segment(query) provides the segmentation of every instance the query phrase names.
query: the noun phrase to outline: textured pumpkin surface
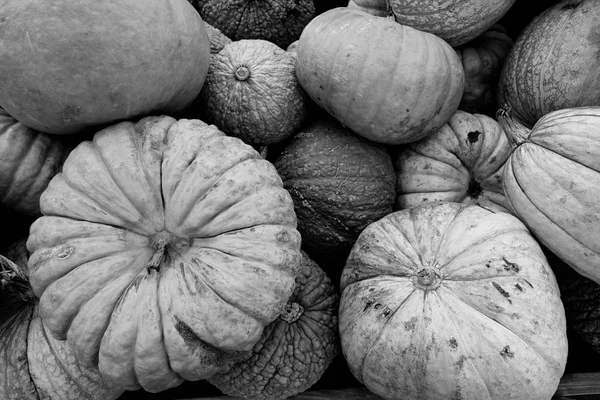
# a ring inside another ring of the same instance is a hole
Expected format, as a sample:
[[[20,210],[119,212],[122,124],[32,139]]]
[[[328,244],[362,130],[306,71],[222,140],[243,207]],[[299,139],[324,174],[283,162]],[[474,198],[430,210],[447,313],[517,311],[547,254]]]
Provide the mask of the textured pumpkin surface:
[[[41,214],[39,206],[39,197],[52,177],[58,172],[71,149],[75,146],[75,142],[38,132],[17,121],[0,108],[0,204],[5,207],[24,214],[36,216]]]
[[[300,240],[291,198],[273,166],[251,147],[198,120],[178,120],[164,116],[144,118],[137,122],[122,122],[96,133],[92,141],[83,142],[71,152],[60,173],[53,178],[40,200],[43,216],[32,223],[27,245],[32,254],[29,260],[32,287],[40,298],[40,313],[52,337],[68,341],[79,361],[86,365],[97,365],[104,376],[127,389],[143,388],[152,392],[175,386],[185,380],[200,380],[228,367],[234,358],[251,349],[260,338],[264,327],[277,318],[293,292],[296,272],[300,258]]]
[[[387,17],[389,13],[388,9],[387,0],[349,0],[347,7],[352,8],[358,9],[376,16]]]
[[[292,42],[298,39],[303,29],[315,15],[315,6],[313,0],[274,0],[266,1],[244,0],[190,0],[203,19],[220,30],[228,37],[235,41],[246,39],[260,39],[269,41],[284,49]]]
[[[56,341],[48,333],[37,311],[37,300],[27,282],[27,254],[24,241],[15,243],[6,253],[8,259],[16,262],[10,267],[4,258],[0,258],[0,278],[2,282],[0,289],[0,368],[0,397],[4,400],[109,400],[118,398],[123,390],[103,380],[97,370],[83,367],[76,361],[72,351],[65,342]]]
[[[296,288],[293,295],[288,302],[288,312],[268,326],[255,346],[249,358],[234,365],[227,373],[213,375],[208,381],[230,396],[236,396],[248,399],[285,399],[304,391],[317,382],[339,351],[339,341],[337,317],[339,301],[339,297],[334,286],[324,271],[303,251],[302,269],[296,280]]]
[[[135,0],[82,1],[56,0],[50,5],[34,0],[5,0],[0,11],[3,39],[0,43],[0,106],[22,123],[41,132],[61,134],[76,133],[86,128],[156,112],[168,113],[182,110],[192,102],[200,91],[206,75],[210,56],[208,39],[203,21],[186,0],[150,0],[142,2]]]
[[[521,221],[507,213],[495,213],[478,206],[439,202],[426,204],[409,210],[395,212],[368,226],[361,234],[352,250],[342,274],[339,319],[342,350],[352,373],[372,391],[386,399],[461,399],[466,400],[497,399],[550,399],[556,390],[566,365],[567,347],[565,314],[556,280],[540,247]]]
[[[298,229],[302,235],[304,246],[317,254],[333,257],[346,256],[361,230],[370,223],[391,212],[394,203],[395,191],[394,187],[395,175],[391,158],[383,146],[366,140],[343,127],[335,120],[330,118],[318,120],[294,136],[286,145],[274,162],[286,188],[290,193],[293,199],[298,220]]]
[[[530,22],[525,29],[521,32],[507,58],[500,77],[497,92],[499,105],[508,104],[513,114],[522,124],[531,127],[544,115],[552,111],[567,108],[585,106],[598,106],[600,102],[600,70],[597,66],[600,47],[598,24],[600,17],[600,8],[596,0],[563,0],[549,7]]]
[[[240,138],[250,145],[270,145],[282,142],[298,130],[307,116],[308,110],[307,99],[296,77],[293,55],[270,42],[263,40],[238,40],[224,47],[222,51],[213,56],[205,84],[200,94],[199,104],[207,122],[213,123],[228,135]]]
[[[501,19],[514,3],[514,0],[393,0],[388,0],[389,7],[392,11],[397,22],[423,31],[432,33],[448,42],[451,46],[458,46],[464,44],[478,36]]]
[[[501,70],[508,54],[513,45],[513,41],[508,35],[504,27],[496,24],[471,41],[455,49],[463,65],[465,77],[465,89],[458,109],[473,113],[482,113],[493,116],[498,109],[496,91]]]
[[[377,17],[362,11],[345,7],[330,10],[314,18],[303,31],[297,48],[296,73],[300,83],[312,100],[353,131],[373,141],[389,144],[402,144],[418,140],[436,131],[452,116],[457,109],[464,87],[464,72],[456,53],[448,44],[436,36],[404,26],[386,18]]]
[[[597,239],[600,235],[600,161],[600,107],[581,107],[554,111],[543,116],[532,129],[525,128],[508,112],[500,113],[498,117],[508,137],[518,145],[507,161],[503,175],[503,186],[510,207],[525,223],[537,238],[551,251],[584,276],[600,283],[600,244]]]
[[[482,114],[472,114],[459,110],[438,132],[429,137],[404,147],[394,159],[397,174],[396,197],[396,209],[412,208],[426,202],[442,200],[470,204],[475,204],[498,211],[508,212],[501,179],[504,165],[511,153],[512,148],[501,126],[492,118]]]
[[[205,26],[209,41],[210,47],[210,53],[215,54],[222,50],[224,46],[232,42],[233,41],[222,32],[220,30],[205,22]]]

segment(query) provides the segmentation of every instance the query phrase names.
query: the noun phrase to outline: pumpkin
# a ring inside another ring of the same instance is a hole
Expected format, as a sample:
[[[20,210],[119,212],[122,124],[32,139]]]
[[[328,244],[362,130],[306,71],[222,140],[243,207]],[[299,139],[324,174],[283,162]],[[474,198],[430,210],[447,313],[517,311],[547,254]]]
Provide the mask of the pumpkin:
[[[97,132],[92,141],[84,141],[74,149],[40,198],[42,216],[32,224],[26,247],[32,252],[29,262],[31,285],[40,299],[40,313],[53,337],[68,342],[82,365],[97,366],[103,376],[129,391],[143,387],[147,392],[157,392],[178,385],[184,380],[200,380],[229,368],[236,359],[251,349],[260,338],[264,328],[280,315],[293,291],[300,258],[300,240],[292,201],[274,167],[250,146],[199,120],[179,120],[166,116],[149,116],[137,121],[121,122]]]
[[[354,132],[370,140],[386,144],[402,144],[418,140],[436,131],[452,116],[457,109],[464,87],[464,72],[457,55],[449,45],[436,36],[407,27],[385,18],[377,17],[356,9],[344,7],[330,10],[314,18],[303,31],[297,47],[296,72],[299,82],[313,101]]]
[[[65,140],[65,138],[44,134],[29,128],[13,118],[0,108],[0,205],[20,213],[35,216],[41,215],[39,204],[40,195],[50,180],[60,169],[65,158],[76,144],[74,140]]]
[[[512,109],[506,107],[499,112],[498,119],[509,139],[515,143],[515,148],[506,163],[503,174],[503,186],[509,206],[518,217],[522,219],[539,241],[560,258],[585,277],[600,283],[600,244],[597,239],[600,235],[600,138],[600,107],[581,107],[557,110],[545,115],[530,129],[521,124],[512,114]]]
[[[296,280],[296,288],[286,307],[286,312],[264,330],[263,335],[254,347],[250,357],[243,361],[236,363],[228,372],[216,374],[209,378],[209,382],[230,396],[257,399],[285,399],[308,389],[318,381],[339,351],[339,342],[337,316],[339,296],[333,284],[327,275],[307,253],[303,252],[301,271]]]
[[[502,179],[503,167],[512,150],[510,143],[498,122],[494,119],[482,114],[472,114],[458,110],[440,130],[431,136],[402,148],[394,159],[397,176],[395,209],[412,208],[422,203],[441,200],[469,204],[476,204],[497,211],[508,212],[508,204],[503,192]]]
[[[284,187],[292,196],[298,221],[298,229],[302,236],[303,245],[309,254],[329,258],[345,258],[362,229],[372,222],[391,212],[395,197],[395,175],[391,158],[385,147],[362,138],[330,117],[319,119],[300,131],[289,140],[273,162],[283,182]]]
[[[409,26],[422,31],[431,33],[443,39],[454,47],[462,45],[477,37],[501,19],[512,6],[516,0],[422,0],[418,1],[408,0],[386,0],[397,22],[403,25]]]
[[[315,15],[315,5],[313,0],[298,0],[294,1],[282,0],[269,1],[239,0],[189,0],[205,21],[217,28],[234,41],[245,39],[259,39],[269,41],[284,49],[292,42],[298,39],[305,26]]]
[[[358,9],[373,15],[383,17],[387,17],[389,14],[388,6],[386,0],[349,0],[347,7],[352,8]]]
[[[210,46],[210,51],[211,55],[220,52],[224,46],[232,42],[233,41],[222,32],[218,29],[207,23],[205,23],[205,27],[207,32],[208,37]]]
[[[462,63],[465,75],[465,89],[458,109],[473,113],[482,113],[494,117],[498,108],[496,94],[500,73],[509,52],[513,45],[513,41],[508,35],[506,30],[503,26],[496,24],[474,39],[455,49]]]
[[[78,363],[68,345],[51,337],[38,311],[38,301],[29,284],[27,273],[27,253],[24,240],[14,243],[5,253],[7,257],[0,256],[0,371],[0,398],[8,400],[110,400],[119,398],[123,390],[102,378],[97,370],[85,367]]]
[[[143,116],[152,113],[173,113],[183,110],[196,98],[204,82],[210,57],[208,37],[203,21],[186,0],[165,0],[79,1],[61,0],[53,1],[52,5],[34,0],[5,0],[1,8],[2,38],[0,49],[0,106],[16,119],[31,128],[46,133],[71,134],[109,124],[115,121]]]
[[[510,106],[512,115],[523,125],[531,127],[544,115],[556,110],[575,107],[600,105],[600,72],[597,67],[600,45],[597,22],[600,18],[600,8],[595,0],[562,0],[549,7],[530,22],[519,35],[507,57],[500,76],[497,90],[498,104],[506,104]]]
[[[215,125],[228,135],[237,137],[254,146],[267,146],[281,142],[296,132],[301,126],[308,114],[308,100],[296,77],[295,70],[295,57],[271,42],[256,39],[252,40],[239,40],[227,45],[217,54],[213,56],[205,84],[200,94],[198,105],[204,114],[204,120]]]
[[[508,213],[496,213],[478,206],[447,202],[431,202],[411,209],[394,212],[371,224],[363,230],[352,249],[342,273],[339,321],[342,351],[352,374],[370,390],[384,399],[451,399],[478,400],[482,399],[549,400],[556,390],[566,365],[568,347],[564,309],[555,277],[539,245],[519,219]]]

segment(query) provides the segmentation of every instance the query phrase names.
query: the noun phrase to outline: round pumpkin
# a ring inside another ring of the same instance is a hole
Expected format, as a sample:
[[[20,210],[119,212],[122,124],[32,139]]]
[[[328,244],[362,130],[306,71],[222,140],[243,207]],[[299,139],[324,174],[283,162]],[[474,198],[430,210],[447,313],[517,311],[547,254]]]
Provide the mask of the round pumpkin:
[[[455,48],[463,66],[465,77],[465,89],[458,109],[473,113],[482,113],[493,117],[498,109],[496,91],[501,70],[508,54],[514,43],[507,33],[506,29],[502,25],[496,24],[476,38],[461,46]]]
[[[515,148],[507,161],[503,174],[503,187],[510,208],[529,228],[541,243],[585,277],[600,283],[600,244],[597,239],[600,235],[600,122],[600,107],[579,107],[554,111],[545,115],[530,129],[521,124],[512,114],[512,109],[503,109],[499,112],[498,119],[509,139],[515,143]]]
[[[352,8],[358,9],[373,15],[383,17],[387,17],[389,14],[388,5],[386,0],[349,0],[347,7]]]
[[[66,342],[57,341],[49,334],[45,325],[38,312],[38,301],[29,284],[27,269],[28,256],[24,240],[15,242],[5,253],[6,257],[0,255],[0,371],[0,398],[7,400],[106,400],[117,399],[124,391],[101,377],[97,370],[85,367],[78,363]]]
[[[416,29],[434,34],[443,39],[452,46],[459,46],[466,43],[480,35],[502,18],[515,2],[515,0],[423,0],[416,1],[410,0],[387,0],[395,19],[399,23]]]
[[[0,11],[2,26],[2,39],[0,46],[0,106],[16,119],[31,128],[45,133],[66,134],[75,133],[120,120],[143,116],[152,113],[173,113],[183,110],[196,98],[205,80],[210,56],[208,38],[203,21],[186,0],[150,0],[141,2],[136,0],[104,1],[86,0],[82,1],[56,0],[50,5],[34,0],[5,0]]]
[[[303,31],[297,48],[296,71],[299,82],[313,101],[350,129],[372,141],[388,144],[402,144],[418,140],[438,130],[456,111],[464,89],[464,72],[456,53],[447,43],[435,36],[356,9],[343,7],[330,10],[314,18]]]
[[[423,203],[442,200],[467,204],[476,204],[497,211],[508,212],[508,204],[503,192],[502,180],[503,166],[513,150],[502,128],[496,120],[483,114],[472,114],[458,110],[439,131],[422,140],[403,147],[394,158],[395,168],[397,173],[395,209],[413,208]]]
[[[41,133],[29,128],[13,118],[0,107],[0,205],[17,212],[33,216],[41,215],[39,204],[40,195],[47,186],[49,181],[60,169],[66,157],[77,142],[65,138]]]
[[[40,199],[42,216],[31,225],[27,246],[32,253],[29,264],[32,288],[40,298],[40,313],[53,337],[68,342],[79,361],[86,365],[97,366],[103,376],[128,390],[142,388],[152,393],[178,385],[184,380],[200,380],[229,368],[236,359],[251,349],[261,337],[264,328],[279,316],[293,292],[300,259],[300,239],[292,201],[274,167],[250,146],[199,120],[176,120],[165,115],[116,124],[96,133],[92,141],[81,142],[71,153],[63,165],[63,170],[52,179]]]
[[[547,400],[554,394],[565,369],[568,349],[564,309],[555,277],[539,245],[519,219],[508,213],[496,213],[478,206],[446,202],[435,202],[389,214],[365,228],[354,245],[342,273],[339,321],[342,351],[352,373],[373,392],[385,399],[415,399],[426,400],[449,399],[476,400],[482,399]]]
[[[330,117],[317,120],[292,137],[273,161],[282,179],[284,187],[292,196],[298,220],[298,229],[302,236],[303,245],[311,255],[330,258],[345,258],[362,229],[370,223],[392,212],[395,195],[395,175],[391,158],[385,147],[362,138]]]
[[[213,56],[206,81],[200,95],[198,104],[206,122],[214,124],[227,134],[236,137],[253,146],[267,146],[282,142],[300,129],[308,114],[308,100],[296,77],[295,70],[295,56],[268,41],[256,39],[252,40],[238,40],[227,45],[217,54]]]
[[[300,273],[296,279],[296,288],[286,307],[286,312],[268,326],[247,359],[237,363],[228,372],[216,374],[209,378],[209,382],[230,396],[236,397],[268,400],[285,399],[307,390],[318,381],[339,351],[339,340],[337,318],[339,297],[335,287],[325,272],[303,251],[303,258]]]
[[[543,115],[556,110],[575,107],[600,105],[600,71],[597,66],[600,43],[598,31],[598,21],[600,17],[600,9],[596,0],[562,0],[549,7],[530,22],[519,35],[507,57],[501,73],[497,90],[498,104],[509,104],[514,118],[527,127],[532,127]]]

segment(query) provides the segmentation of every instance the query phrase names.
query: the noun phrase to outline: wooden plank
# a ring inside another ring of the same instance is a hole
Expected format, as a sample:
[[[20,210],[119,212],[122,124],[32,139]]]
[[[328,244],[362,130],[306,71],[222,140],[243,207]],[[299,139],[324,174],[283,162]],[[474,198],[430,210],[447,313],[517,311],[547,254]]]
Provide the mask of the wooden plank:
[[[560,382],[559,386],[556,392],[555,396],[576,396],[600,394],[600,372],[594,372],[590,373],[575,373],[564,375]]]

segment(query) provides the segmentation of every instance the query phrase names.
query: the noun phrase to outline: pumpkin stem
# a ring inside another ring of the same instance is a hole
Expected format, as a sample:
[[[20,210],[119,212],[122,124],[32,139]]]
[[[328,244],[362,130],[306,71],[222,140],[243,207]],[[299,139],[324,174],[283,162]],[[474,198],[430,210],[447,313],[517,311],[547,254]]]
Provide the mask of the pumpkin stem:
[[[528,141],[528,139],[531,133],[531,129],[522,124],[511,115],[511,107],[505,103],[496,113],[496,118],[512,145],[516,147]]]
[[[166,248],[169,242],[165,239],[161,237],[156,244],[157,249],[148,263],[146,267],[148,274],[150,274],[151,270],[156,270],[158,273],[160,270],[160,265],[164,256]]]
[[[236,79],[240,81],[244,81],[248,79],[250,77],[250,73],[249,69],[245,66],[240,66],[235,70],[234,75]]]
[[[301,305],[296,302],[286,303],[284,310],[280,315],[279,318],[286,322],[290,324],[296,321],[303,313],[304,309]]]

